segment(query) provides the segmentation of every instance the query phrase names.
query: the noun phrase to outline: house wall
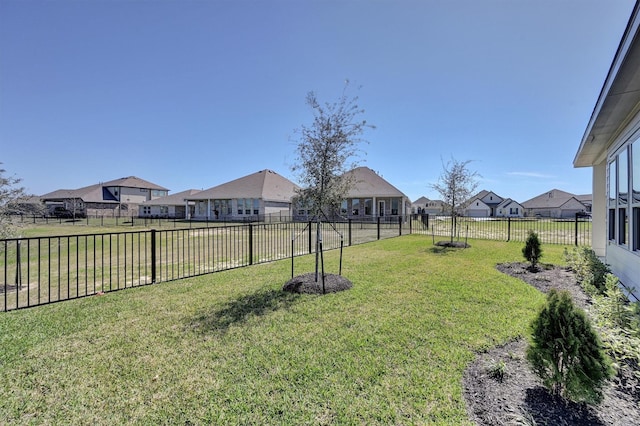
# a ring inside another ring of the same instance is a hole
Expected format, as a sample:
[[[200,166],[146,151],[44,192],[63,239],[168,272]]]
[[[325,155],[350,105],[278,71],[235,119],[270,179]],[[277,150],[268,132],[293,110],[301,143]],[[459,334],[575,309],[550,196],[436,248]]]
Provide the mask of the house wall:
[[[554,217],[567,218],[575,218],[576,213],[581,213],[586,212],[586,207],[578,200],[574,199],[570,199],[567,203],[563,204],[557,212],[560,215]]]
[[[609,243],[607,247],[606,254],[605,263],[609,265],[611,270],[628,289],[632,289],[636,300],[640,300],[640,259],[637,254],[631,252],[613,243]]]
[[[498,204],[504,201],[504,199],[491,192],[482,198],[481,197],[481,201],[488,205],[493,204]]]
[[[640,297],[640,114],[636,115],[608,148],[606,158],[594,168],[594,205],[593,210],[601,211],[603,204],[605,208],[604,215],[605,227],[597,231],[606,238],[605,253],[605,263],[609,264],[612,271],[627,287],[634,288],[636,297]],[[626,157],[626,167],[622,167],[619,162]],[[595,193],[596,188],[604,194],[598,198]],[[621,212],[626,213],[621,220]],[[626,185],[626,194],[622,194]]]
[[[138,188],[120,187],[119,199],[121,203],[139,204],[145,201],[150,200],[150,189]]]
[[[491,208],[481,201],[476,199],[465,209],[464,214],[470,217],[489,217],[491,214]]]
[[[524,212],[524,208],[520,205],[515,203],[510,203],[509,205],[496,208],[496,217],[523,217]],[[517,212],[514,210],[517,209]]]

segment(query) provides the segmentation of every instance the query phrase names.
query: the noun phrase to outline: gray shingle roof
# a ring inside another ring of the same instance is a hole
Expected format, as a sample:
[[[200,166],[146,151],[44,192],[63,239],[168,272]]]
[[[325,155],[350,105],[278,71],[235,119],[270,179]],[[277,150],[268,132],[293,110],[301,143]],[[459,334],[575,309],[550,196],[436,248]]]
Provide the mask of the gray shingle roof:
[[[299,187],[294,183],[271,170],[266,169],[231,181],[205,190],[187,198],[191,200],[224,199],[251,198],[260,198],[266,201],[290,201]]]
[[[110,187],[118,187],[139,188],[155,190],[163,190],[168,191],[166,188],[136,177],[132,176],[96,184],[76,189],[61,189],[45,194],[40,197],[43,200],[81,199],[84,202],[107,203],[116,203],[119,201],[105,188]]]
[[[374,171],[367,167],[358,167],[344,174],[353,176],[355,184],[347,194],[347,198],[368,197],[403,197],[408,198],[407,196],[380,176]]]
[[[108,187],[118,187],[139,188],[157,190],[163,190],[168,191],[168,189],[135,176],[129,176],[102,183],[103,186]]]
[[[576,195],[556,189],[548,191],[520,204],[525,208],[530,209],[540,209],[559,208],[572,198],[576,198]]]

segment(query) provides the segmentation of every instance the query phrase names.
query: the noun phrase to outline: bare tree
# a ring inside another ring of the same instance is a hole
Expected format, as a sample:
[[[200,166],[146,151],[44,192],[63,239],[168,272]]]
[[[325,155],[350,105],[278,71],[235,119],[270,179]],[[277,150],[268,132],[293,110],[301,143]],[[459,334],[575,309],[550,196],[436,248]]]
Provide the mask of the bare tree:
[[[12,214],[19,214],[23,204],[28,198],[24,191],[24,188],[17,186],[22,180],[12,176],[5,176],[6,170],[0,168],[0,239],[8,238],[14,235],[15,230],[15,226],[12,220]]]
[[[437,183],[431,185],[431,188],[435,190],[440,194],[451,217],[451,242],[453,243],[454,236],[456,232],[457,222],[456,217],[458,209],[473,195],[478,185],[477,178],[481,176],[476,172],[468,169],[468,165],[472,160],[463,161],[459,161],[452,158],[449,162],[443,164],[443,170]]]
[[[298,203],[312,211],[317,224],[316,277],[317,282],[318,254],[321,250],[321,221],[336,211],[353,183],[347,176],[346,172],[356,166],[355,158],[360,152],[360,144],[366,142],[362,136],[366,128],[375,128],[360,117],[365,111],[358,106],[358,96],[348,96],[349,82],[347,81],[338,100],[333,103],[321,103],[314,92],[308,92],[306,99],[307,105],[311,107],[314,117],[312,124],[308,126],[303,125],[297,132],[299,136],[296,163],[291,167],[302,188],[298,193]]]
[[[297,131],[300,135],[297,148],[298,158],[291,170],[296,174],[303,189],[298,192],[299,202],[309,207],[313,212],[315,217],[319,217],[323,214],[328,215],[335,211],[353,183],[344,174],[358,165],[354,159],[360,153],[359,144],[367,142],[361,137],[366,128],[375,128],[359,117],[365,112],[357,105],[358,97],[348,97],[349,82],[347,81],[340,97],[337,102],[320,104],[314,91],[307,94],[306,103],[313,109],[314,119],[310,126],[303,125]]]

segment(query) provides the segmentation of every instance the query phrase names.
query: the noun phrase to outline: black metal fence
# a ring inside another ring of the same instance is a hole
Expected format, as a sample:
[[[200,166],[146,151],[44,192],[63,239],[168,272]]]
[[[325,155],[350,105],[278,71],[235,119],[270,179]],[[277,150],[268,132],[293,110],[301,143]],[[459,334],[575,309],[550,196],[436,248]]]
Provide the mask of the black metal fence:
[[[316,246],[316,224],[311,222],[253,223],[224,226],[203,226],[195,221],[189,228],[171,229],[158,229],[124,232],[8,239],[0,241],[0,310],[7,311],[45,304],[160,282],[174,280],[312,253]],[[371,220],[323,223],[321,229],[323,248],[328,250],[408,234],[423,234],[441,237],[450,237],[452,221],[450,217],[414,215],[409,217],[375,218]],[[536,231],[543,243],[566,244],[590,244],[590,223],[588,219],[576,217],[575,221],[539,220],[482,220],[470,218],[455,218],[456,239],[473,238],[513,241],[524,241],[529,229]]]

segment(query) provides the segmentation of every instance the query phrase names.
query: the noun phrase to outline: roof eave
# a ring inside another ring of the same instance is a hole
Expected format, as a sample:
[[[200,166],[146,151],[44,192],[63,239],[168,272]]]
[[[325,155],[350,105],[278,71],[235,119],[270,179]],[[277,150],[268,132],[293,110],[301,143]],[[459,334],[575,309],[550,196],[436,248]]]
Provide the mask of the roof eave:
[[[640,25],[639,12],[639,2],[636,2],[598,98],[582,139],[573,161],[574,167],[589,167],[599,163],[605,158],[607,149],[638,110],[640,103],[640,93],[633,91],[618,92],[614,90],[616,82],[621,81],[626,77],[640,84],[640,74],[634,73],[636,67],[629,64],[628,57],[640,56],[640,45],[636,36]]]

